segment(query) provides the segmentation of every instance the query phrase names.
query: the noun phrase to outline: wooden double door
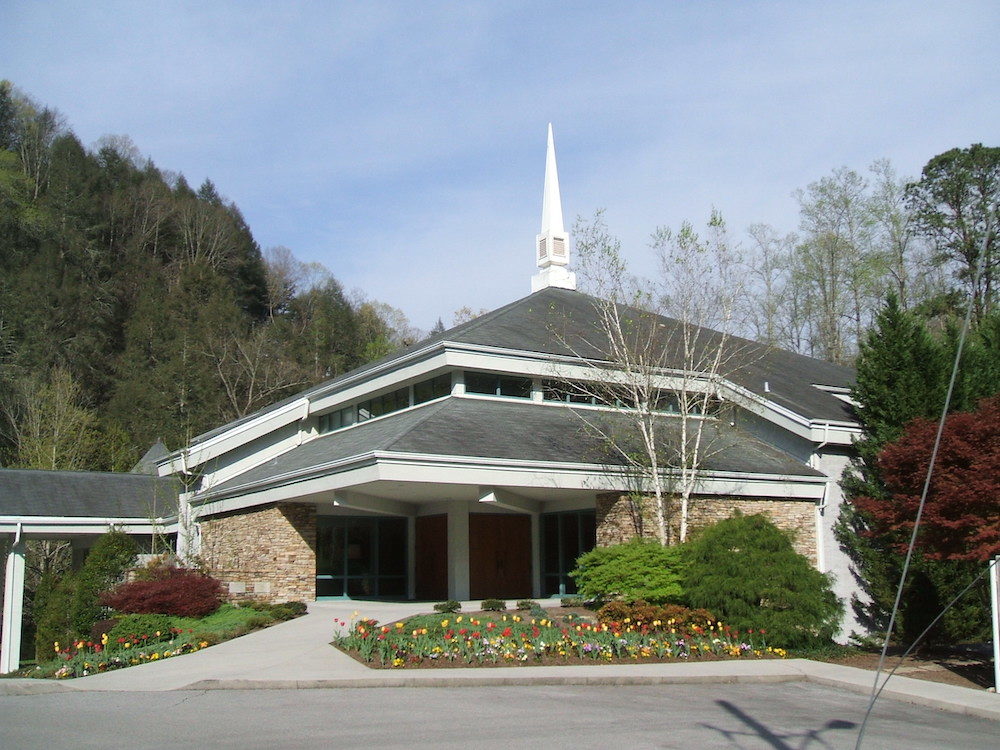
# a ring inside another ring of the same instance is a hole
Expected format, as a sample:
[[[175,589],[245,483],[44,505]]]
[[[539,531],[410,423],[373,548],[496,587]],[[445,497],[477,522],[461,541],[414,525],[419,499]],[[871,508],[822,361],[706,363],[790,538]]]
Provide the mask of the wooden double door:
[[[470,595],[472,599],[495,598],[529,598],[532,592],[531,561],[531,521],[528,515],[500,514],[469,514],[469,557]],[[447,599],[448,545],[447,516],[440,515],[416,518],[416,596],[421,599]]]
[[[469,549],[470,593],[471,599],[496,598],[530,598],[532,590],[531,579],[531,521],[528,515],[470,514],[469,519]]]

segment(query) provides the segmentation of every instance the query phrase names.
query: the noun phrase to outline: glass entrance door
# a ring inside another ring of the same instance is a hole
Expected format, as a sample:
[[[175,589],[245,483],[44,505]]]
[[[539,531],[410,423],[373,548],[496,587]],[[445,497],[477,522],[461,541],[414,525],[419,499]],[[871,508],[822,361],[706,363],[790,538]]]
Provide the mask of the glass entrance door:
[[[385,597],[405,597],[407,592],[407,522],[405,518],[384,518],[337,516],[321,516],[317,518],[316,593],[318,598],[333,597],[362,598]]]
[[[561,596],[577,592],[575,581],[568,575],[575,568],[576,560],[579,556],[593,549],[596,543],[596,515],[594,510],[585,510],[542,514],[541,520],[542,562],[542,580],[543,596]]]

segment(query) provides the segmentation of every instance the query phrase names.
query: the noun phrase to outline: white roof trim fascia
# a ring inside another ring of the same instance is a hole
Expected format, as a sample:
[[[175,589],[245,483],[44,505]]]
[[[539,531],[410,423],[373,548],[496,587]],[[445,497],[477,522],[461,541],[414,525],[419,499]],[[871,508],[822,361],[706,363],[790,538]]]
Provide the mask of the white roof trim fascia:
[[[13,534],[19,524],[25,534],[87,534],[100,533],[110,527],[115,527],[127,533],[146,534],[161,532],[169,533],[177,530],[177,519],[170,520],[128,517],[94,517],[9,515],[0,517],[0,532]]]
[[[264,480],[237,485],[221,490],[208,489],[194,494],[190,499],[191,504],[199,504],[219,498],[229,497],[251,491],[256,491],[283,484],[300,481],[330,473],[339,473],[352,469],[374,464],[376,460],[376,452],[369,452],[354,456],[314,465],[305,469],[282,473],[268,478]]]
[[[194,510],[198,518],[279,502],[321,502],[335,497],[338,492],[359,485],[371,486],[375,481],[408,482],[414,484],[454,484],[475,488],[480,487],[484,471],[492,471],[491,486],[521,488],[583,491],[590,495],[599,492],[622,492],[622,483],[610,482],[608,475],[595,475],[582,471],[546,472],[542,484],[537,472],[509,470],[505,471],[459,466],[447,468],[425,464],[381,462],[381,472],[376,464],[336,474],[302,479],[294,482],[262,488],[234,496],[207,499]],[[827,482],[819,478],[783,477],[775,476],[761,478],[715,476],[705,478],[696,490],[696,496],[737,496],[821,503]],[[402,501],[422,505],[424,500]]]
[[[174,452],[157,463],[161,476],[186,472],[190,469],[240,446],[287,423],[300,420],[309,399],[301,398],[276,409],[271,410],[204,441]],[[280,419],[280,423],[258,433],[261,427]]]
[[[233,486],[221,491],[209,490],[192,498],[192,503],[198,505],[251,492],[255,492],[379,464],[445,468],[479,469],[484,470],[497,469],[538,474],[565,473],[599,477],[616,476],[626,472],[609,471],[607,466],[595,464],[538,461],[395,452],[374,451],[281,474],[259,481]],[[731,484],[735,482],[774,482],[824,486],[829,479],[825,477],[758,473],[726,472],[704,472],[702,483],[718,480]]]
[[[521,469],[537,472],[568,472],[576,474],[583,473],[604,476],[617,476],[628,475],[626,470],[609,469],[606,465],[594,464],[488,458],[395,452],[376,452],[375,456],[380,463],[412,465],[416,464],[446,466]],[[699,482],[707,482],[715,480],[732,481],[776,481],[809,484],[825,484],[829,478],[815,476],[774,474],[755,472],[703,471]]]

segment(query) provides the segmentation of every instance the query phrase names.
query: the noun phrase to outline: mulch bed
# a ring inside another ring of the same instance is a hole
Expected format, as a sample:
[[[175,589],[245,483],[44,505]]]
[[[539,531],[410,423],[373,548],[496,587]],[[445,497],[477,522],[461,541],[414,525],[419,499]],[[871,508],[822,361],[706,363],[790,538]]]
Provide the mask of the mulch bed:
[[[994,669],[991,655],[986,655],[976,651],[958,651],[950,650],[908,656],[896,670],[896,675],[981,690],[994,685]],[[837,657],[820,659],[821,661],[875,671],[877,668],[881,653],[859,652]],[[891,650],[883,666],[883,673],[887,675],[899,662],[898,649],[894,656]]]

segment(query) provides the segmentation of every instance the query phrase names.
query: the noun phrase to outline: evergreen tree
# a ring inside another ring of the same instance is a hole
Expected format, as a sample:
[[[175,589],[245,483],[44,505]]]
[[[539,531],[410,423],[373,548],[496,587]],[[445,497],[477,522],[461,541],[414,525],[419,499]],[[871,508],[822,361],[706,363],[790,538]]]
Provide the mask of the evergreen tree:
[[[687,563],[683,586],[689,607],[708,609],[728,625],[738,630],[759,629],[764,632],[769,644],[781,647],[805,647],[829,643],[836,631],[844,607],[833,593],[829,577],[816,570],[808,559],[794,551],[790,538],[763,515],[744,516],[736,515],[704,529],[693,538],[685,552]]]
[[[855,445],[859,454],[840,482],[848,501],[843,507],[835,529],[836,537],[851,559],[860,584],[868,601],[857,598],[851,603],[860,622],[871,631],[885,630],[895,598],[904,559],[898,546],[909,541],[905,534],[876,531],[872,516],[854,505],[854,498],[872,498],[876,501],[888,501],[887,491],[878,466],[878,457],[885,446],[898,439],[909,422],[919,417],[934,419],[940,417],[954,350],[954,336],[945,336],[944,343],[934,340],[916,314],[901,309],[894,297],[889,298],[859,349],[856,384],[852,393],[863,436]],[[897,635],[911,642],[944,606],[976,574],[966,562],[927,560],[918,549],[911,563],[911,571],[901,604]],[[966,400],[965,393],[978,393],[988,380],[972,362],[990,357],[991,338],[986,327],[982,338],[974,335],[956,390],[956,405]],[[979,633],[984,622],[973,597],[955,610],[932,636],[955,641]]]

